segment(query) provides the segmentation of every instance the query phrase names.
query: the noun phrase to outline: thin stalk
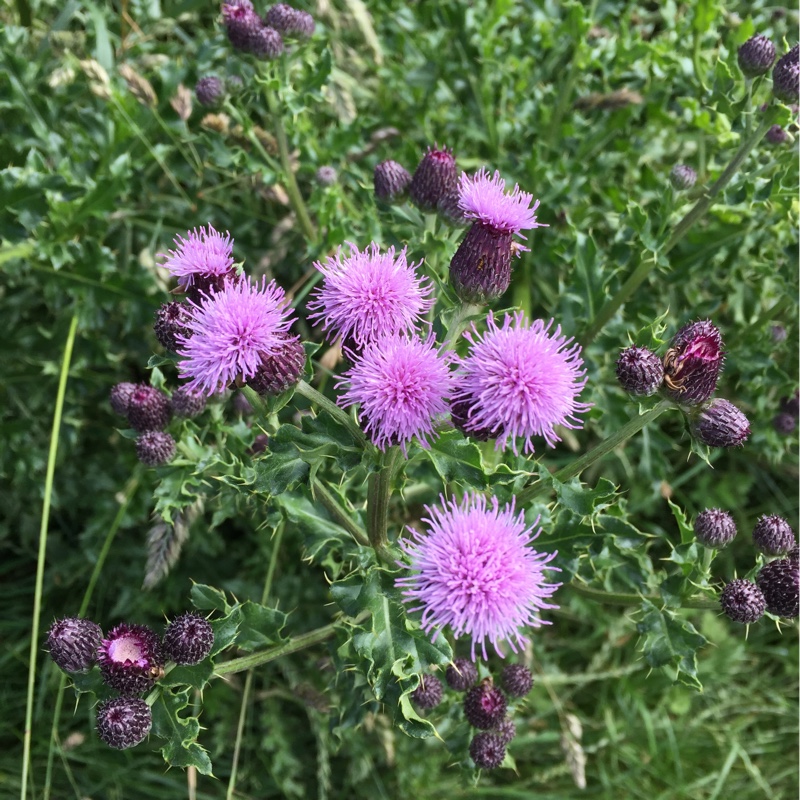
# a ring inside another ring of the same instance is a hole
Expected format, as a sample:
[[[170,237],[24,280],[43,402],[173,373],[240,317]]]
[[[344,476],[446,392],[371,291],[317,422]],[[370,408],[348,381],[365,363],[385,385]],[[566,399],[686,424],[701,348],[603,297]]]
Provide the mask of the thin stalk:
[[[135,473],[126,486],[124,499],[108,530],[83,597],[77,616],[81,618],[85,615],[92,598],[94,589],[112,544],[124,518],[125,514],[139,484],[141,476],[141,469],[137,466]],[[50,794],[55,747],[60,748],[58,732],[64,693],[66,686],[66,676],[63,672],[60,678],[53,717],[50,739],[51,743],[48,757],[43,795],[43,800],[49,800]]]
[[[479,314],[482,310],[482,306],[477,304],[461,303],[457,308],[451,318],[446,331],[444,349],[445,350],[455,349],[458,338],[466,328],[470,318]]]
[[[295,387],[295,392],[324,410],[345,427],[349,431],[356,441],[361,447],[366,448],[368,444],[366,437],[355,421],[346,413],[337,406],[330,400],[307,383],[301,380]]]
[[[674,406],[669,400],[662,400],[652,409],[630,420],[613,434],[602,441],[582,456],[554,474],[554,479],[562,483],[580,475],[587,468],[613,450],[667,410]],[[550,487],[549,482],[540,481],[535,484],[522,490],[517,496],[518,503],[524,504],[549,491]]]
[[[389,551],[388,530],[388,511],[395,469],[401,452],[398,446],[392,446],[383,455],[380,469],[376,472],[371,474],[368,481],[368,489],[367,512],[369,541],[379,558],[390,563],[394,561]]]
[[[67,383],[78,323],[78,316],[75,312],[71,321],[64,350],[54,411],[44,490],[44,497],[40,528],[31,636],[26,707],[21,784],[21,799],[25,800],[27,793],[28,775],[30,764],[30,755],[35,681],[37,657],[40,649],[39,634],[39,625],[42,601],[43,582],[50,511],[59,438]]]
[[[573,581],[568,584],[569,589],[581,595],[607,605],[636,606],[646,601],[661,605],[664,601],[662,597],[654,595],[642,595],[634,593],[626,593],[608,592],[599,589],[595,589]],[[682,609],[719,609],[719,602],[714,599],[698,596],[685,599],[681,604]]]
[[[727,186],[751,151],[756,147],[773,123],[779,111],[779,106],[771,106],[765,113],[758,128],[742,145],[718,179],[705,194],[699,198],[695,204],[678,223],[669,238],[658,252],[666,256],[680,241],[697,221],[704,216],[722,190]],[[658,262],[654,253],[652,257],[640,263],[613,297],[604,304],[582,338],[583,346],[588,345],[629,299],[649,275]]]
[[[232,760],[231,771],[226,794],[226,800],[232,800],[234,794],[237,777],[239,758],[243,739],[244,729],[252,688],[254,676],[254,672],[251,668],[247,674],[242,697]],[[283,533],[284,525],[280,524],[276,530],[270,560],[261,598],[261,605],[265,605],[268,600],[271,590]]]
[[[338,502],[332,492],[318,479],[314,479],[312,483],[312,490],[314,495],[322,504],[337,524],[346,529],[360,546],[370,547],[370,541],[365,532],[353,521],[348,513]]]

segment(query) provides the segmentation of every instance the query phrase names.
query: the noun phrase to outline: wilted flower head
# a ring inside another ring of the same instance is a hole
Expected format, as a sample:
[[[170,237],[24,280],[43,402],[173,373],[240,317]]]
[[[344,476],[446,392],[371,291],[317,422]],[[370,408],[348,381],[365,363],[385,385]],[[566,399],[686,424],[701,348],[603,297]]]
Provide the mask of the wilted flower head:
[[[776,53],[774,45],[770,39],[760,34],[756,34],[747,40],[738,50],[737,56],[740,68],[745,76],[751,78],[759,76],[767,72],[774,62]]]
[[[489,430],[497,439],[497,446],[504,448],[510,439],[515,453],[518,437],[523,439],[525,452],[534,452],[532,437],[541,435],[551,447],[560,440],[554,429],[555,425],[578,429],[583,423],[575,416],[591,407],[577,400],[586,382],[580,346],[561,334],[560,325],[551,331],[554,320],[527,322],[521,312],[505,316],[502,327],[498,327],[492,314],[487,319],[488,331],[479,335],[475,326],[464,334],[472,346],[466,358],[462,359],[454,399],[468,405],[466,430]]]
[[[531,205],[533,198],[532,194],[520,190],[516,183],[513,190],[506,192],[505,183],[497,170],[492,177],[485,168],[477,172],[472,176],[462,173],[459,183],[459,205],[466,217],[473,219],[497,232],[511,233],[520,235],[520,231],[544,226],[537,222],[535,213],[539,204],[538,200]]]
[[[546,583],[546,571],[559,571],[548,564],[557,554],[540,553],[528,546],[541,532],[525,525],[524,512],[515,513],[513,502],[501,508],[495,497],[489,504],[483,496],[466,494],[460,503],[442,498],[440,506],[426,507],[428,516],[422,519],[427,529],[423,534],[409,527],[411,538],[401,540],[400,544],[410,561],[409,567],[414,573],[396,581],[412,611],[422,611],[421,627],[427,632],[434,631],[434,642],[444,626],[450,626],[456,639],[464,635],[472,637],[472,660],[478,647],[484,659],[488,658],[486,644],[490,643],[502,658],[501,643],[506,642],[514,653],[529,640],[523,629],[548,624],[538,616],[541,610],[559,607],[547,601],[561,584]]]
[[[227,231],[224,236],[216,231],[210,223],[207,230],[202,226],[187,233],[185,238],[179,235],[174,240],[176,248],[158,256],[165,259],[162,265],[178,278],[179,285],[184,288],[192,286],[198,278],[224,278],[232,274],[234,262],[232,255],[233,241]]]
[[[360,348],[381,335],[414,331],[421,316],[427,312],[436,301],[431,296],[434,287],[428,280],[419,278],[414,270],[421,264],[408,264],[405,248],[396,255],[393,247],[382,253],[375,242],[362,252],[349,242],[350,256],[343,257],[341,249],[323,263],[318,262],[314,265],[324,276],[324,281],[308,304],[309,319],[322,322],[322,326],[331,338],[340,337],[353,340]]]
[[[452,385],[447,359],[436,350],[432,338],[425,341],[396,334],[389,334],[370,342],[359,359],[354,357],[354,367],[339,381],[339,385],[349,384],[349,389],[337,399],[341,406],[360,404],[359,419],[373,443],[382,450],[391,445],[399,445],[405,450],[407,443],[416,436],[421,447],[427,447],[429,438],[433,435],[436,418],[447,412],[447,400]]]
[[[243,281],[226,285],[222,291],[211,294],[198,305],[192,303],[191,337],[180,337],[183,346],[177,352],[184,359],[177,364],[182,378],[189,378],[188,388],[211,395],[225,388],[239,378],[246,380],[254,376],[264,358],[276,353],[283,343],[283,335],[292,323],[292,310],[287,308],[284,291],[273,282],[267,283],[263,277],[260,284]]]
[[[719,329],[707,319],[687,324],[676,333],[664,358],[665,386],[668,395],[679,402],[687,404],[699,404],[709,399],[716,389],[718,379],[724,360],[722,339]]]

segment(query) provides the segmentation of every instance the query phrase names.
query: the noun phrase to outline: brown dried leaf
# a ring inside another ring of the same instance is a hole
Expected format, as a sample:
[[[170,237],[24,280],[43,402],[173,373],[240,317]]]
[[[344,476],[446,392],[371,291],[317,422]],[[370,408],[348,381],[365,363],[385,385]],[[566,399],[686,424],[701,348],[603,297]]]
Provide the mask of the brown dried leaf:
[[[186,122],[191,115],[193,106],[191,91],[181,83],[177,88],[176,93],[170,100],[170,104],[173,109],[178,115],[180,119]]]
[[[121,64],[118,68],[119,73],[125,81],[129,89],[136,99],[142,104],[149,107],[155,107],[158,102],[157,96],[152,86],[149,81],[138,73],[129,64]]]
[[[582,97],[577,99],[574,104],[574,108],[580,110],[602,110],[617,109],[625,107],[629,105],[637,105],[642,103],[644,99],[638,92],[625,88],[609,93],[591,93]]]

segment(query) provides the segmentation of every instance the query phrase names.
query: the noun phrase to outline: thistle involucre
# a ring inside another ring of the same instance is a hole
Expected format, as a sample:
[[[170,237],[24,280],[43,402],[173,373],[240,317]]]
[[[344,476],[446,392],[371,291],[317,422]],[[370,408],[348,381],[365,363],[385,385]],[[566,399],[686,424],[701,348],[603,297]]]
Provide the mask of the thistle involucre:
[[[422,611],[421,627],[436,639],[444,626],[450,626],[456,639],[466,635],[472,639],[472,660],[476,658],[476,647],[487,660],[487,641],[502,658],[501,644],[505,641],[514,653],[529,640],[523,629],[548,624],[538,616],[541,610],[559,607],[547,601],[560,585],[546,582],[546,571],[559,571],[548,565],[556,554],[539,553],[529,546],[540,532],[526,525],[523,512],[515,513],[513,503],[502,507],[494,497],[489,504],[483,496],[465,494],[461,502],[442,500],[442,506],[426,507],[425,533],[409,528],[412,537],[401,540],[401,546],[408,557],[411,574],[395,581],[413,611]]]

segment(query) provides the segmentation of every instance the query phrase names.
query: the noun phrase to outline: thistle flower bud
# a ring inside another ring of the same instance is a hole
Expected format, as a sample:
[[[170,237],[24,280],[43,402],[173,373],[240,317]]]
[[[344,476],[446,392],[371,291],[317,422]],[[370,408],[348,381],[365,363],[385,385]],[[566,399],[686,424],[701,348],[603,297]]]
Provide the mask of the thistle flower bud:
[[[773,561],[763,567],[757,575],[756,582],[765,599],[766,610],[777,616],[789,619],[797,618],[799,613],[800,575],[797,559],[788,558]]]
[[[436,209],[440,215],[454,225],[459,226],[465,226],[469,224],[471,220],[460,206],[460,196],[458,192],[454,191],[448,193],[440,199]]]
[[[774,63],[776,53],[774,44],[766,37],[760,34],[756,34],[746,41],[738,50],[738,63],[743,74],[748,78],[753,78],[766,73]]]
[[[401,165],[397,162],[392,160],[386,160],[376,165],[374,172],[374,187],[375,195],[380,201],[393,202],[405,194],[412,179],[410,173]]]
[[[111,630],[106,638],[99,645],[97,657],[104,682],[124,695],[136,695],[148,691],[154,684],[164,663],[159,638],[150,628],[140,625],[122,623]]]
[[[186,304],[176,301],[172,301],[161,306],[156,313],[154,327],[154,332],[159,343],[167,350],[175,353],[181,343],[179,336],[187,338],[191,335],[191,314],[190,309]]]
[[[773,93],[778,100],[788,104],[796,104],[800,95],[800,45],[795,45],[792,49],[779,59],[773,70]]]
[[[512,233],[504,231],[496,231],[476,221],[469,229],[450,262],[450,279],[457,295],[464,303],[486,303],[496,300],[504,294],[510,285],[513,237]]]
[[[761,589],[753,583],[744,579],[735,579],[725,586],[720,597],[720,601],[723,612],[732,620],[743,624],[754,623],[762,617],[766,608],[766,601]]]
[[[779,324],[775,324],[770,327],[770,332],[773,342],[778,343],[784,342],[788,336],[786,329],[783,325]]]
[[[676,333],[664,358],[664,381],[666,392],[671,398],[681,403],[692,405],[702,403],[709,399],[715,391],[724,360],[721,332],[708,319],[686,324]]]
[[[796,418],[797,418],[800,413],[800,392],[796,391],[794,395],[783,399],[781,401],[779,409],[781,413],[786,413],[791,415]]]
[[[781,145],[787,142],[789,137],[787,132],[779,125],[772,125],[765,135],[765,138],[767,142],[773,145]]]
[[[109,399],[112,410],[119,415],[123,416],[127,416],[130,398],[133,393],[137,388],[137,384],[128,382],[124,382],[115,385],[110,392]]]
[[[493,769],[499,767],[504,759],[506,752],[506,748],[501,737],[497,733],[491,732],[483,732],[475,735],[470,744],[469,750],[471,758],[477,767],[481,769]]]
[[[501,683],[507,694],[513,698],[521,698],[528,694],[533,686],[534,681],[530,670],[522,664],[509,664],[503,670],[501,674]]]
[[[161,466],[169,462],[174,458],[176,451],[176,442],[170,434],[160,431],[148,431],[140,435],[136,441],[136,450],[139,461],[150,467]]]
[[[507,709],[507,701],[502,691],[494,686],[490,677],[467,692],[464,703],[464,711],[467,721],[476,728],[487,730],[496,726],[505,716]]]
[[[433,709],[441,703],[443,696],[443,687],[441,682],[438,677],[428,674],[420,674],[420,685],[411,694],[411,701],[418,707],[424,709]]]
[[[424,210],[434,210],[441,199],[451,192],[455,190],[457,178],[457,167],[452,151],[446,148],[438,149],[438,147],[430,147],[420,162],[413,176],[409,186],[409,194],[415,205]]]
[[[169,423],[171,416],[171,411],[169,401],[166,395],[154,387],[144,384],[139,384],[131,394],[129,400],[127,414],[130,425],[138,432],[156,431],[163,430]]]
[[[263,357],[260,365],[253,376],[247,380],[247,384],[261,395],[274,396],[282,393],[298,383],[302,376],[306,360],[305,351],[298,337],[286,337],[279,351],[273,355]]]
[[[283,35],[304,38],[308,38],[313,34],[315,26],[313,17],[307,12],[293,8],[287,4],[280,3],[272,6],[267,12],[264,19],[265,24],[273,28]]]
[[[196,391],[192,391],[183,385],[174,391],[170,400],[173,411],[177,417],[192,418],[197,416],[204,411],[206,404],[206,397],[202,392]]]
[[[779,412],[773,419],[773,426],[777,432],[783,435],[789,435],[794,432],[797,425],[797,420],[792,414],[784,412]]]
[[[464,436],[480,442],[484,442],[496,437],[501,429],[489,426],[485,426],[474,430],[470,425],[471,414],[478,411],[477,404],[471,402],[467,399],[462,399],[450,402],[451,420],[454,427],[461,432]]]
[[[731,543],[738,533],[734,519],[729,513],[719,509],[712,509],[703,510],[696,518],[694,524],[695,536],[700,543],[708,547],[721,548]]]
[[[338,177],[337,171],[331,166],[322,166],[315,172],[315,179],[318,184],[325,187],[334,185],[337,181]]]
[[[243,52],[252,52],[252,41],[264,25],[256,13],[251,0],[230,0],[222,5],[223,22],[230,42],[234,48]]]
[[[250,51],[258,58],[262,60],[273,60],[279,57],[284,51],[284,44],[280,33],[273,28],[269,27],[262,27],[252,35],[250,43]]]
[[[478,672],[476,667],[473,662],[466,659],[456,659],[453,663],[448,666],[445,674],[446,682],[451,689],[462,692],[467,690],[477,682],[478,678]]]
[[[225,98],[225,86],[222,80],[213,74],[202,78],[195,84],[195,95],[198,101],[202,106],[209,107],[215,107]]]
[[[701,442],[711,447],[729,447],[742,445],[750,434],[750,425],[746,416],[734,405],[726,400],[718,398],[713,401],[696,416],[692,424],[692,434]]]
[[[663,382],[664,374],[664,368],[661,360],[657,354],[647,348],[634,346],[622,350],[616,364],[616,374],[621,387],[630,394],[637,396],[649,396],[657,392]]]
[[[101,740],[110,747],[121,750],[136,746],[147,738],[152,726],[152,713],[150,708],[144,700],[138,698],[124,697],[118,697],[106,701],[100,704],[97,711],[97,731]]]
[[[214,634],[211,624],[202,615],[192,612],[187,612],[177,617],[167,626],[164,636],[163,644],[166,658],[180,665],[195,665],[204,660],[210,654],[214,641]]]
[[[501,740],[506,747],[516,736],[516,727],[513,721],[506,716],[491,733],[495,733]]]
[[[47,647],[51,657],[58,667],[69,673],[87,672],[95,664],[97,648],[102,640],[103,634],[100,626],[88,619],[76,618],[66,618],[55,621],[48,632]]]
[[[675,164],[670,173],[670,181],[673,187],[677,191],[688,190],[695,185],[697,178],[697,174],[694,169],[684,164]]]
[[[784,555],[793,549],[797,544],[793,530],[787,521],[778,515],[763,515],[757,522],[752,534],[754,546],[761,552],[770,556]]]

